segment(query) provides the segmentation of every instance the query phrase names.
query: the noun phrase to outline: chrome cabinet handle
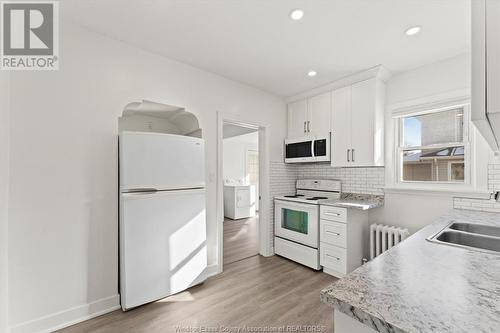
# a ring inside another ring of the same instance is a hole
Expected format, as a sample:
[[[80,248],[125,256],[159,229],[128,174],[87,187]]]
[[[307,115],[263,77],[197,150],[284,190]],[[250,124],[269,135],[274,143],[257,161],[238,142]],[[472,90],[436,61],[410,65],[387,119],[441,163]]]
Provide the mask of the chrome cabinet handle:
[[[351,153],[352,157],[352,162],[355,162],[355,149],[352,149],[352,155]]]
[[[340,260],[340,258],[327,254],[325,255],[328,257],[333,258],[337,260]]]
[[[336,213],[326,212],[324,214],[328,216],[340,216],[340,213]]]
[[[307,132],[310,132],[310,121],[307,121]]]
[[[347,152],[347,162],[350,162],[350,149],[348,149]]]
[[[326,231],[326,233],[335,235],[336,236],[340,236],[340,233],[336,233],[331,231]]]
[[[306,121],[304,121],[304,133],[306,133]]]

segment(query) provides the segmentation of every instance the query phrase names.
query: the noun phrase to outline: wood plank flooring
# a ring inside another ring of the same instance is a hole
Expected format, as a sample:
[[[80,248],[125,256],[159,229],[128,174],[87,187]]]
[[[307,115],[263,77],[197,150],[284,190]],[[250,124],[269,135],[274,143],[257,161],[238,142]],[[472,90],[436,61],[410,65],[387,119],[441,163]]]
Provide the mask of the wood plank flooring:
[[[224,220],[223,229],[223,261],[224,265],[259,254],[258,216],[250,218],[236,220],[226,219]]]
[[[326,287],[337,279],[324,273],[315,271],[283,258],[276,256],[266,258],[258,255],[226,265],[223,273],[212,278],[200,285],[178,294],[124,313],[119,310],[59,331],[59,333],[81,333],[92,332],[101,333],[116,332],[149,333],[182,332],[178,328],[195,327],[218,327],[214,332],[222,332],[221,327],[276,327],[284,325],[323,325],[326,332],[333,332],[333,309],[319,301],[319,291]],[[279,331],[271,329],[267,332]]]

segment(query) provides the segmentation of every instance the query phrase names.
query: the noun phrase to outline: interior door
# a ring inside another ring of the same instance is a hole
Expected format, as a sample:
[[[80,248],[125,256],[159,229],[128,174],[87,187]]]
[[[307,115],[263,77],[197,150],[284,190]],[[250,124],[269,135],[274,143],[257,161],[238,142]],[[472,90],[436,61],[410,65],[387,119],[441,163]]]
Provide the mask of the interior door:
[[[313,97],[308,100],[308,128],[311,133],[318,136],[325,136],[329,134],[331,130],[331,124],[332,102],[331,91],[323,94],[319,95]]]
[[[307,107],[308,107],[306,99],[298,101],[288,104],[288,138],[299,138],[307,135]]]
[[[338,89],[332,92],[332,112],[331,127],[332,131],[330,144],[331,148],[331,165],[337,167],[344,167],[350,165],[350,155],[348,160],[348,155],[351,144],[351,119],[350,115],[351,109],[351,86]]]
[[[353,134],[351,141],[351,166],[370,166],[374,164],[374,153],[375,123],[376,87],[376,79],[370,79],[352,85],[351,90],[351,130]]]
[[[120,187],[122,191],[145,188],[166,189],[175,189],[204,187],[205,183],[204,178],[205,171],[204,166],[204,140],[198,138],[176,135],[156,133],[134,132],[122,132],[120,136]]]
[[[205,279],[204,272],[207,265],[206,225],[205,210],[205,193],[203,189],[196,190],[163,191],[151,193],[121,193],[120,232],[120,263],[122,308],[128,309],[181,291]]]

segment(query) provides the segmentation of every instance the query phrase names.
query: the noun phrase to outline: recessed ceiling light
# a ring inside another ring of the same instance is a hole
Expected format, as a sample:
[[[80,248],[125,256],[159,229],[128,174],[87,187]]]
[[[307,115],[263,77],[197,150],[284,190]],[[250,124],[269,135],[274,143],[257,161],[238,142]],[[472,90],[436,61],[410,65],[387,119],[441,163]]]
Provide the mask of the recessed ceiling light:
[[[292,20],[299,20],[303,18],[304,14],[303,10],[299,9],[295,9],[291,11],[289,15]]]
[[[406,35],[411,36],[418,34],[421,30],[421,27],[419,26],[414,26],[409,28],[405,31],[405,33]]]
[[[317,74],[317,72],[313,70],[310,71],[306,74],[310,77],[315,77]]]

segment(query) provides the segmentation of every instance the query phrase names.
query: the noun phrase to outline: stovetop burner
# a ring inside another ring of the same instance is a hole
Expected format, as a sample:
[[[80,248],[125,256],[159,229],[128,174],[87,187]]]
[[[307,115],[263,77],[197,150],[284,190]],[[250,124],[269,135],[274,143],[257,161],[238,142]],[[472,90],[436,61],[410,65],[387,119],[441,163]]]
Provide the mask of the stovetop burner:
[[[312,198],[307,198],[307,200],[317,200],[328,199],[328,197],[310,197]]]
[[[283,197],[290,198],[297,198],[302,197],[305,195],[298,194],[296,195],[286,195]]]

